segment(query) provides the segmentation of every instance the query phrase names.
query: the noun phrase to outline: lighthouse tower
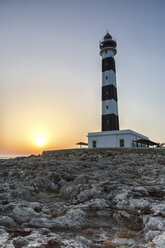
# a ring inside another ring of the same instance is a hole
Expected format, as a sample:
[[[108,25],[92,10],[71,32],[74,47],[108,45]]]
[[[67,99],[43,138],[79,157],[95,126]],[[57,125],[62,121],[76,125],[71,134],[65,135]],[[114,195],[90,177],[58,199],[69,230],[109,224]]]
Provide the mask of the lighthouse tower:
[[[88,133],[88,148],[119,147],[128,147],[126,148],[137,146],[146,147],[150,144],[148,137],[145,136],[134,131],[129,129],[123,130],[119,130],[118,104],[117,99],[116,73],[114,56],[116,55],[117,51],[116,47],[118,46],[116,42],[108,32],[103,38],[103,39],[100,43],[100,54],[102,58],[102,132],[92,132]]]
[[[100,43],[100,54],[102,57],[102,131],[106,131],[119,130],[118,105],[117,102],[117,96],[116,77],[116,73],[114,56],[115,56],[117,52],[116,47],[117,46],[116,42],[108,32],[104,37],[103,39]]]

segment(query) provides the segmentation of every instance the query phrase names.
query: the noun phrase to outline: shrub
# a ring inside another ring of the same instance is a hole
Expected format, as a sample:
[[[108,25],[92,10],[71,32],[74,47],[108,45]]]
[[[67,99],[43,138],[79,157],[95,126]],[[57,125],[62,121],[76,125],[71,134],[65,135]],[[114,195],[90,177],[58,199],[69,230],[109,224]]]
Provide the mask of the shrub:
[[[52,218],[55,218],[59,216],[61,214],[56,210],[52,211],[51,214]]]
[[[115,233],[115,237],[116,236],[120,238],[128,238],[126,239],[134,238],[135,234],[136,233],[130,230],[121,230],[123,231],[119,231]]]
[[[106,248],[115,248],[119,247],[119,244],[113,243],[112,241],[108,240],[107,240],[103,242],[103,246]]]

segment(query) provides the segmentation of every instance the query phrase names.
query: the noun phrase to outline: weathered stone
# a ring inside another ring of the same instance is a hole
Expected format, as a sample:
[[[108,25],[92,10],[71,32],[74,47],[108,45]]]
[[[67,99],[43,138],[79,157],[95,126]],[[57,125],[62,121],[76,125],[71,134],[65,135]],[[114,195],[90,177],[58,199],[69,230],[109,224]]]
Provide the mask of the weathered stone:
[[[5,245],[9,237],[9,235],[4,229],[0,229],[0,244],[3,246],[1,247],[5,247]]]
[[[17,226],[17,225],[13,219],[8,216],[0,216],[0,226],[3,226],[9,228],[16,228]]]
[[[2,228],[0,232],[0,247],[5,248],[52,248],[56,247],[62,248],[66,247],[83,248],[101,248],[105,244],[121,248],[137,248],[141,247],[146,248],[152,247],[156,248],[165,247],[164,243],[165,221],[165,168],[164,163],[165,149],[106,149],[77,149],[43,153],[43,156],[34,156],[4,160],[0,160],[0,225]]]
[[[153,244],[157,245],[156,246],[156,248],[164,248],[165,246],[165,232],[162,233],[162,234],[158,236],[153,239]]]
[[[30,208],[26,207],[18,206],[17,207],[16,206],[11,214],[11,216],[16,222],[20,223],[24,223],[30,221],[31,218],[36,217],[39,215],[33,210],[35,209],[28,207]]]
[[[83,211],[79,209],[70,209],[64,216],[58,217],[55,219],[54,223],[54,227],[58,228],[71,229],[80,229],[83,225],[84,227],[85,221],[85,215],[84,211]]]
[[[145,226],[144,230],[147,231],[151,230],[156,231],[154,230],[160,231],[164,231],[165,229],[165,219],[161,217],[160,217],[144,216],[143,221]]]

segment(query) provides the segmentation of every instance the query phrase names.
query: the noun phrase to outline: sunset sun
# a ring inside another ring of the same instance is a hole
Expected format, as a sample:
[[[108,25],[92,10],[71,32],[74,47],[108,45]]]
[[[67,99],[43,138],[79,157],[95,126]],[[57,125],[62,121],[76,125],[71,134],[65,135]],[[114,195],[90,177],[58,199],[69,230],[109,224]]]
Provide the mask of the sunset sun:
[[[43,137],[37,137],[36,140],[36,144],[39,146],[43,146],[45,143],[45,138]]]

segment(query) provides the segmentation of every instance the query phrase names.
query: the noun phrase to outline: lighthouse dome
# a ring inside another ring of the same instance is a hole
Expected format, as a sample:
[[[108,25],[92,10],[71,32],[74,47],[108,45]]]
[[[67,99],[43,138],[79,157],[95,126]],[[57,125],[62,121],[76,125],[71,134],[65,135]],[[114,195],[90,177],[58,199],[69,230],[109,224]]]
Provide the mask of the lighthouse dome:
[[[115,39],[107,32],[106,34],[100,42],[100,51],[101,49],[100,54],[102,57],[102,52],[108,49],[109,50],[113,51],[114,52],[114,56],[117,52],[116,47],[117,45]]]
[[[112,36],[107,32],[105,36],[104,35],[104,40],[112,39]]]

